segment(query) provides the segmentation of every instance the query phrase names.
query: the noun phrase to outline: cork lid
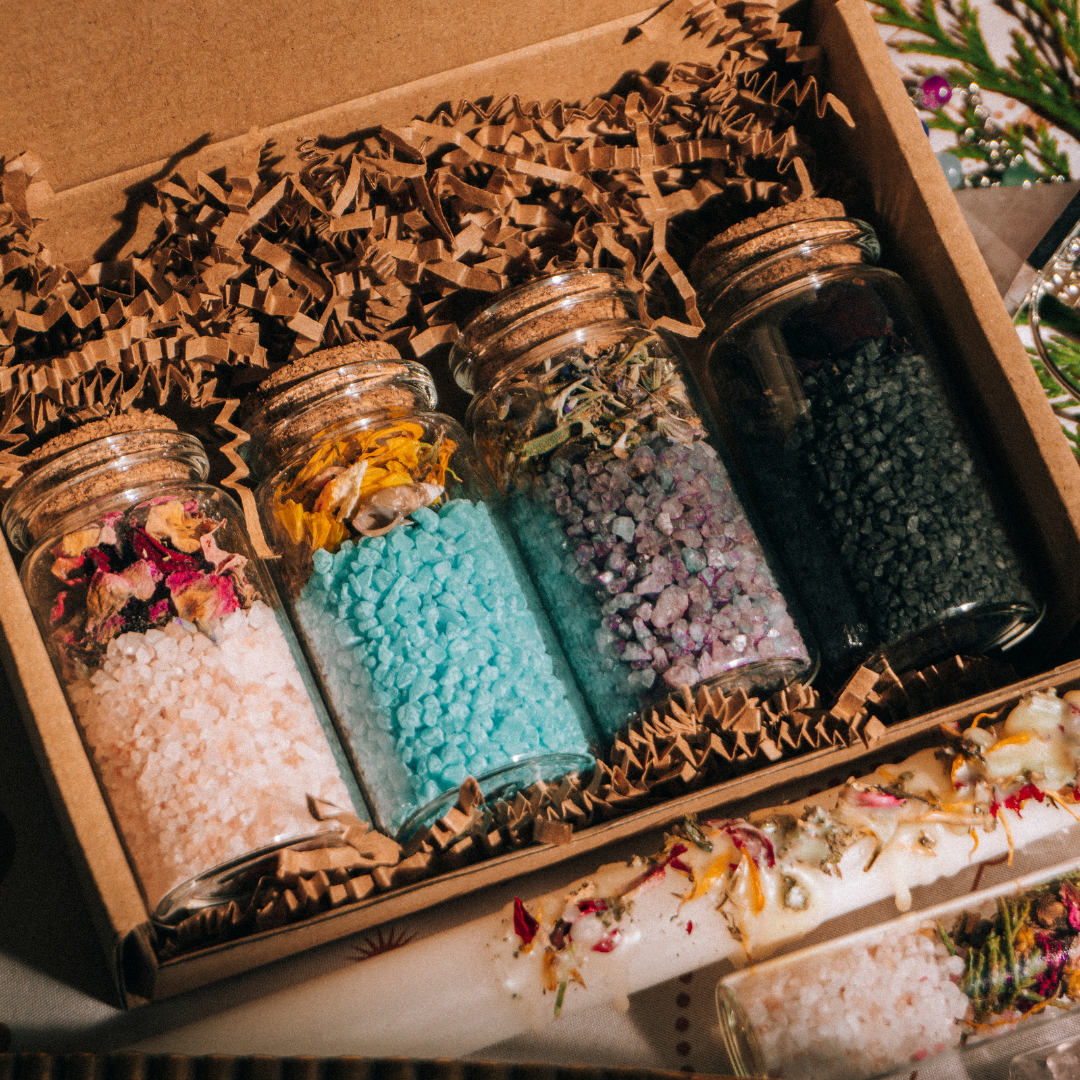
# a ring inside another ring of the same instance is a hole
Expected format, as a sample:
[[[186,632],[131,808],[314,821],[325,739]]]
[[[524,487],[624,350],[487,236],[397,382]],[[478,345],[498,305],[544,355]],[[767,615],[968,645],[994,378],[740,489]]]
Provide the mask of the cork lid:
[[[69,514],[104,497],[167,481],[197,482],[205,479],[210,469],[205,451],[198,439],[177,430],[175,422],[156,413],[134,411],[89,422],[52,438],[28,456],[24,477],[12,492],[3,509],[3,528],[16,547],[23,550],[51,531],[54,525]]]
[[[130,410],[124,413],[86,422],[48,440],[27,456],[22,472],[24,477],[31,475],[43,466],[69,452],[97,440],[128,433],[170,430],[174,431],[178,428],[172,420],[156,413],[137,410]]]
[[[452,375],[459,386],[468,393],[477,394],[488,390],[536,348],[571,332],[608,323],[639,319],[638,295],[630,288],[625,273],[589,268],[575,268],[539,278],[507,292],[473,318],[465,327],[450,353],[449,362]]]
[[[866,262],[867,251],[862,237],[870,232],[869,227],[848,217],[842,202],[826,198],[808,198],[773,208],[728,228],[703,247],[691,262],[690,277],[701,298],[703,308],[707,311],[718,303],[719,315],[727,315],[768,290],[819,269]]]
[[[261,400],[276,396],[288,388],[318,373],[352,364],[374,361],[391,361],[400,360],[400,354],[394,346],[386,342],[365,340],[312,352],[280,368],[261,383],[245,404],[244,413],[248,413]]]

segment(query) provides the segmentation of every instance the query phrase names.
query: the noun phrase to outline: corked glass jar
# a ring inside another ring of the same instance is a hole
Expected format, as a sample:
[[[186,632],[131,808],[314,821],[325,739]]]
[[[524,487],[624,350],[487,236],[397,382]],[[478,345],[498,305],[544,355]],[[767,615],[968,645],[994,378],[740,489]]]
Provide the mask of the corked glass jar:
[[[3,507],[3,527],[15,548],[25,553],[20,578],[149,909],[164,919],[185,883],[205,874],[199,888],[214,891],[213,868],[333,828],[314,817],[308,799],[319,799],[351,814],[359,808],[343,757],[265,567],[252,553],[241,510],[227,494],[206,482],[208,459],[200,441],[153,414],[132,414],[88,424],[52,441],[28,459],[26,474]]]
[[[593,714],[605,734],[612,736],[651,702],[682,687],[709,683],[768,692],[811,670],[811,659],[728,473],[709,440],[679,353],[666,337],[640,322],[637,298],[619,274],[582,268],[545,278],[511,291],[467,324],[449,359],[455,379],[475,396],[465,418],[500,487],[508,494],[515,534]]]
[[[943,368],[907,285],[897,274],[875,265],[881,249],[871,226],[846,216],[841,203],[811,198],[776,208],[727,230],[703,248],[690,270],[706,319],[706,360],[723,422],[818,641],[825,671],[838,680],[880,646],[897,669],[920,667],[953,653],[978,652],[1015,642],[1036,624],[1043,609],[1005,523],[998,496],[954,403]]]
[[[312,354],[290,371],[280,373],[260,390],[244,423],[254,437],[253,471],[262,479],[256,495],[263,528],[275,553],[288,601],[375,817],[384,829],[404,836],[448,810],[466,776],[473,776],[486,794],[504,794],[541,779],[550,781],[590,766],[591,723],[503,520],[501,501],[465,433],[453,419],[432,411],[436,396],[429,372],[418,364],[348,346]]]

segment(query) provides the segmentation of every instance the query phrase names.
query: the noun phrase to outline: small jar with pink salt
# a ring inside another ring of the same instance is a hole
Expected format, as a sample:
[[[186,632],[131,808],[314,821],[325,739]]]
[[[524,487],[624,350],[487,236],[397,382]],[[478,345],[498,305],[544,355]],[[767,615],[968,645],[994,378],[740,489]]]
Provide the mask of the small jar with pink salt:
[[[170,908],[169,893],[193,878],[266,849],[331,833],[337,815],[364,814],[318,697],[264,567],[252,552],[239,506],[223,491],[206,483],[208,458],[200,442],[160,416],[134,414],[84,425],[47,443],[28,458],[24,477],[4,505],[2,527],[23,558],[20,578],[149,910]]]
[[[641,318],[638,295],[622,275],[603,270],[575,269],[536,280],[502,296],[465,326],[449,360],[459,386],[475,395],[465,420],[508,502],[516,538],[598,725],[610,737],[658,697],[706,684],[770,692],[813,669],[811,655],[730,476],[703,421],[686,365],[673,341]]]

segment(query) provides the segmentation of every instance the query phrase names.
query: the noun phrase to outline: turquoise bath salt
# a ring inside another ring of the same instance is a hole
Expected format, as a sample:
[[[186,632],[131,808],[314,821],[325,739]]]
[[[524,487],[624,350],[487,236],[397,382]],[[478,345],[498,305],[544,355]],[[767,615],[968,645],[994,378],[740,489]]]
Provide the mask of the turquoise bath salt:
[[[506,798],[541,779],[550,783],[591,768],[595,728],[551,623],[532,585],[504,517],[504,504],[460,424],[430,409],[436,398],[430,372],[418,364],[385,354],[390,346],[367,342],[316,352],[268,377],[243,424],[251,438],[260,522],[277,558],[274,572],[376,826],[405,838],[452,807],[462,781],[473,776],[486,798]]]
[[[387,825],[396,830],[417,810],[455,788],[469,775],[481,777],[520,761],[550,755],[590,753],[581,708],[568,694],[508,553],[484,503],[458,499],[412,512],[412,525],[400,525],[387,535],[346,540],[333,556],[321,549],[313,552],[313,572],[295,603],[295,613],[338,716],[343,735],[363,775],[372,804]]]

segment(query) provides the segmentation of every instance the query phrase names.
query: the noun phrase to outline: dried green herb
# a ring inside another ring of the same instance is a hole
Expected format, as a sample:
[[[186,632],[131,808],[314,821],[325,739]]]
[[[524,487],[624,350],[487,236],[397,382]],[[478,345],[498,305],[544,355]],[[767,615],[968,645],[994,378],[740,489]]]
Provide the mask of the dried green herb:
[[[506,455],[509,466],[545,455],[573,437],[608,450],[625,459],[647,434],[659,432],[678,444],[689,445],[703,437],[702,423],[688,400],[686,387],[664,341],[647,330],[624,334],[617,343],[576,345],[551,355],[541,371],[532,366],[509,378],[500,389],[506,395],[530,401],[527,413],[514,425]]]

